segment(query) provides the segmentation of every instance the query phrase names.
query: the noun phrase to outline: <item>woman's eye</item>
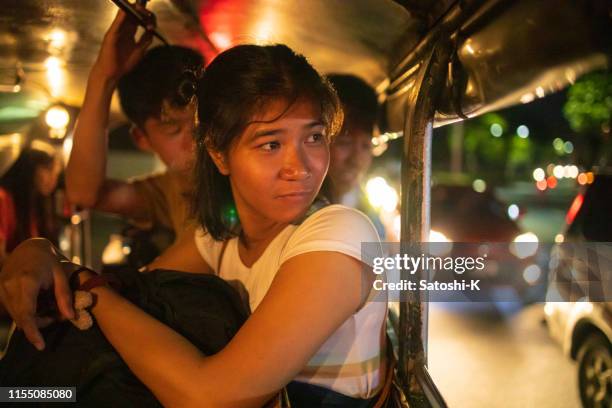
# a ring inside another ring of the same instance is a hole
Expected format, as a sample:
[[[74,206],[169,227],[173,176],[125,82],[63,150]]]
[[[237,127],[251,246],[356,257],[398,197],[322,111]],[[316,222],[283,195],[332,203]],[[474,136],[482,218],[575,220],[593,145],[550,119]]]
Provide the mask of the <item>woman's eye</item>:
[[[259,145],[258,147],[263,150],[268,151],[276,150],[276,149],[280,148],[280,143],[275,141],[271,142],[269,142]]]
[[[316,133],[311,135],[310,135],[307,140],[307,143],[319,143],[323,141],[324,141],[324,135],[320,133]]]

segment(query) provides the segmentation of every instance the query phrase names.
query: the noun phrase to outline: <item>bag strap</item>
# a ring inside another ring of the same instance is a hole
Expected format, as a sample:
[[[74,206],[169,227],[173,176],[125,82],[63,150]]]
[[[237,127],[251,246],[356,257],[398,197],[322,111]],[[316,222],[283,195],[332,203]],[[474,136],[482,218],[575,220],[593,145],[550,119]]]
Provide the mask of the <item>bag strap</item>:
[[[395,367],[397,362],[394,355],[392,345],[388,339],[387,344],[387,357],[388,366],[386,372],[385,381],[375,405],[371,408],[381,408],[385,407],[389,399],[394,377],[394,373]]]

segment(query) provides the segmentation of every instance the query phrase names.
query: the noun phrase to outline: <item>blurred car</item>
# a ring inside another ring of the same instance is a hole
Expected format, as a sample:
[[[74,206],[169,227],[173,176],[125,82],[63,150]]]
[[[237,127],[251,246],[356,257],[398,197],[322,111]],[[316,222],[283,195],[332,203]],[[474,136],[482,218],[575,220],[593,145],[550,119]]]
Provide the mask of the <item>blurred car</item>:
[[[431,197],[431,229],[437,233],[441,234],[450,241],[457,242],[513,242],[515,238],[521,234],[521,230],[515,221],[507,215],[507,206],[495,197],[491,191],[476,192],[471,186],[443,185],[432,186]]]
[[[610,276],[611,271],[594,270],[610,264],[598,260],[609,259],[612,237],[612,172],[598,174],[590,185],[576,196],[568,211],[566,218],[567,223],[563,243],[554,246],[550,273],[552,278],[549,288],[549,294],[554,293],[556,297],[545,304],[545,315],[550,334],[562,346],[564,354],[577,361],[578,382],[581,400],[584,407],[612,407],[612,302],[573,301],[581,296],[579,283],[589,282],[588,274],[596,273],[600,276]],[[599,300],[609,300],[611,289],[604,278]],[[571,245],[577,243],[595,243],[607,242],[607,245],[589,244],[589,251]],[[573,280],[574,285],[562,285],[566,276]],[[565,287],[571,290],[561,290]]]
[[[449,242],[448,252],[437,255],[468,256],[480,256],[487,252],[488,257],[485,269],[471,272],[470,278],[482,279],[481,285],[491,293],[493,300],[514,300],[514,295],[526,303],[544,295],[546,281],[541,264],[545,263],[538,252],[538,237],[531,232],[522,231],[516,221],[521,214],[517,205],[509,206],[501,201],[489,190],[477,192],[471,186],[437,185],[432,188],[431,197],[431,227],[430,242]],[[513,292],[509,294],[503,293],[503,288]],[[480,242],[480,246],[472,245]]]

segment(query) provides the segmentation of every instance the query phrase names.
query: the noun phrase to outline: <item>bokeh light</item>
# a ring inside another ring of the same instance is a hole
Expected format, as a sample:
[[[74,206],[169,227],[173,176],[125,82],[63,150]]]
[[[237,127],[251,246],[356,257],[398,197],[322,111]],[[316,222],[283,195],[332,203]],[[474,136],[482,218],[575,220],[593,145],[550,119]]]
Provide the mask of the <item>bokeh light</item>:
[[[533,177],[535,181],[537,181],[544,180],[546,175],[543,169],[541,168],[536,168],[533,172]]]
[[[528,127],[524,125],[520,125],[517,129],[517,135],[522,138],[528,138],[530,133]]]
[[[512,204],[508,207],[507,212],[507,213],[510,218],[510,219],[514,220],[518,219],[520,212],[519,208],[516,204]]]
[[[491,125],[490,129],[490,133],[495,137],[501,137],[501,136],[503,133],[503,129],[501,125],[497,123],[495,123]]]
[[[484,193],[482,192],[486,191],[486,183],[484,180],[480,179],[475,179],[473,182],[472,186],[474,190],[475,191],[479,193]]]

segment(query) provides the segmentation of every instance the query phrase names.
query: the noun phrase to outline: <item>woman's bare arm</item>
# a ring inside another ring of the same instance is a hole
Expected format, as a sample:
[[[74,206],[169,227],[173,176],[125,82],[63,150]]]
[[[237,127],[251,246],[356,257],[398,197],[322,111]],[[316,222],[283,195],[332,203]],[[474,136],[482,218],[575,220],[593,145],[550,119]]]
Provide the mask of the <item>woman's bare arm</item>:
[[[48,240],[41,238],[33,238],[25,241],[19,245],[3,263],[0,275],[0,309],[6,310],[24,332],[29,341],[39,349],[43,349],[45,345],[44,340],[37,326],[36,306],[38,295],[41,289],[54,289],[56,302],[61,315],[65,318],[72,318],[74,313],[72,305],[72,293],[69,287],[68,280],[71,273],[78,265],[70,264]],[[197,250],[192,233],[172,246],[171,250],[159,257],[151,266],[155,268],[171,269],[199,273],[208,273],[212,270],[206,263]]]
[[[184,338],[105,287],[92,289],[99,297],[93,311],[97,321],[106,336],[140,380],[147,385],[165,406],[204,406],[251,407],[260,406],[278,390],[296,376],[323,343],[362,304],[362,264],[353,258],[335,252],[314,252],[294,257],[286,262],[276,276],[267,294],[260,305],[225,349],[213,356],[205,357]]]

